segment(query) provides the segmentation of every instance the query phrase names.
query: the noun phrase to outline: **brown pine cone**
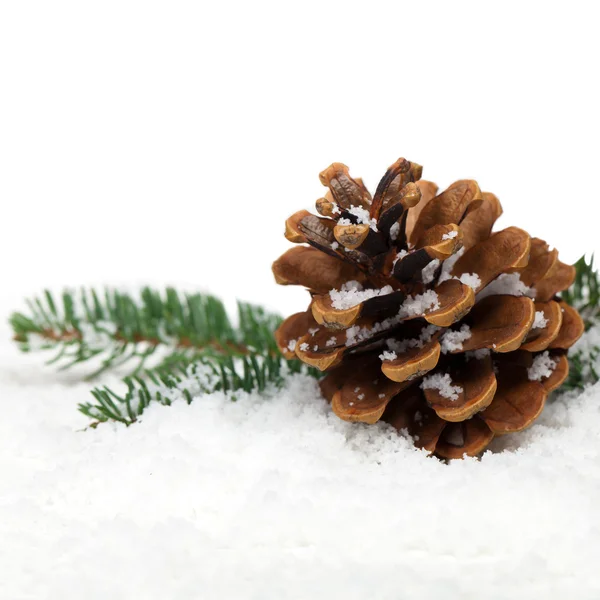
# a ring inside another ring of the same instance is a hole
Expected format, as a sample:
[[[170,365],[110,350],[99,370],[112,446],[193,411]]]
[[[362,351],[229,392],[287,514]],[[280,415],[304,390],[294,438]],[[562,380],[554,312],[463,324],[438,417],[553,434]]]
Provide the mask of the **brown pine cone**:
[[[351,178],[346,166],[336,162],[320,174],[320,181],[330,190],[315,204],[320,217],[301,210],[286,221],[286,238],[299,245],[287,251],[272,266],[277,283],[307,287],[312,298],[308,311],[289,316],[275,333],[278,346],[287,358],[297,357],[327,373],[320,386],[336,414],[344,420],[374,423],[381,419],[412,434],[415,444],[445,459],[479,454],[495,436],[525,429],[539,416],[549,393],[559,387],[568,375],[567,349],[582,335],[585,326],[577,311],[555,295],[572,284],[576,270],[558,260],[558,253],[542,241],[513,226],[492,234],[492,226],[503,210],[495,195],[481,191],[474,180],[459,180],[437,196],[437,185],[420,179],[422,167],[401,158],[388,169],[372,198],[361,180]]]

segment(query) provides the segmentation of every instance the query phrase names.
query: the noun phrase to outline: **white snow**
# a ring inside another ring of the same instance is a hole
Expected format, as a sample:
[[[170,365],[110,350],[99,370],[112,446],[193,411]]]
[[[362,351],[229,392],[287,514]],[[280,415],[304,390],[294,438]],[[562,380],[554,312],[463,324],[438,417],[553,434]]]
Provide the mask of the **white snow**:
[[[339,243],[336,241],[335,241],[330,244],[331,249],[336,250],[339,248]]]
[[[386,344],[390,350],[398,354],[403,353],[412,348],[422,348],[426,343],[430,342],[435,333],[440,330],[441,327],[431,324],[423,328],[420,333],[419,338],[412,338],[399,340],[393,339],[387,339]]]
[[[437,293],[432,290],[428,290],[421,294],[407,297],[401,306],[398,316],[404,319],[411,317],[420,316],[428,312],[436,310],[439,308],[439,299]]]
[[[397,240],[400,230],[400,225],[398,221],[391,226],[389,233],[391,240],[393,241]]]
[[[542,311],[536,311],[535,314],[534,323],[533,321],[532,329],[541,329],[546,327],[548,323],[548,318],[547,320],[544,316],[544,312]]]
[[[451,377],[448,373],[436,373],[424,377],[420,386],[423,390],[430,389],[437,389],[442,397],[452,400],[456,400],[459,398],[459,394],[463,392],[463,387],[453,384]]]
[[[460,277],[456,278],[464,284],[470,287],[474,290],[477,290],[481,285],[481,280],[478,274],[472,273],[463,273]]]
[[[396,352],[392,351],[383,351],[379,356],[380,360],[383,361],[388,360],[392,361],[397,359],[397,355]]]
[[[346,346],[351,346],[355,344],[369,339],[375,335],[391,328],[399,324],[404,320],[411,317],[420,316],[432,310],[439,308],[438,296],[433,290],[429,290],[421,294],[406,298],[401,306],[397,315],[376,323],[371,326],[364,326],[354,325],[346,330]]]
[[[80,383],[75,373],[59,373],[40,366],[40,355],[18,355],[5,327],[0,338],[0,462],[3,468],[0,483],[0,598],[10,600],[36,598],[68,600],[191,599],[281,600],[310,598],[459,600],[465,598],[594,599],[600,596],[600,579],[596,558],[600,553],[600,443],[600,383],[579,394],[570,392],[548,402],[539,420],[527,431],[498,438],[481,460],[456,461],[446,465],[413,448],[412,441],[383,424],[368,426],[344,422],[334,416],[312,379],[294,375],[283,391],[239,396],[234,403],[218,392],[195,400],[191,405],[177,400],[171,407],[151,405],[140,422],[130,427],[108,424],[85,430],[88,421],[76,411],[76,404],[89,400],[89,383]],[[600,340],[600,331],[593,329],[578,344],[584,352]],[[109,377],[99,383],[115,384]]]
[[[473,358],[477,360],[481,360],[481,359],[485,358],[491,354],[491,350],[487,348],[478,349],[473,351],[469,351],[464,354],[467,360]]]
[[[410,253],[406,250],[403,249],[398,252],[397,253],[394,259],[392,266],[392,268],[395,267],[396,263],[400,260],[402,259]]]
[[[459,276],[453,276],[449,274],[458,260],[465,252],[465,248],[461,247],[458,251],[451,256],[442,263],[442,269],[438,281],[440,283],[452,279],[458,280],[475,290],[481,285],[481,279],[476,273],[464,273]]]
[[[458,231],[455,230],[445,234],[442,236],[442,240],[447,240],[456,238],[458,234]]]
[[[299,338],[297,339],[290,340],[287,347],[290,352],[294,352]]]
[[[441,352],[445,354],[446,353],[461,350],[463,347],[462,343],[471,337],[470,327],[464,323],[458,331],[449,330],[443,334],[440,341],[441,347]]]
[[[357,218],[359,224],[365,224],[369,225],[372,230],[376,232],[378,231],[377,224],[377,220],[374,218],[370,218],[369,211],[362,207],[358,206],[352,206],[346,211],[353,215]]]
[[[499,294],[518,296],[526,296],[531,298],[535,298],[535,289],[527,286],[520,280],[520,274],[516,272],[514,273],[505,273],[500,275],[486,286],[482,291],[477,294],[476,301],[479,301],[484,298],[491,295],[501,295]]]
[[[434,280],[436,271],[439,266],[441,261],[438,259],[433,259],[430,263],[423,268],[421,272],[421,276],[423,283],[427,284],[432,282]]]
[[[392,287],[388,285],[378,289],[364,289],[362,285],[357,281],[352,280],[347,282],[342,285],[341,290],[334,289],[330,290],[329,294],[332,301],[332,306],[339,310],[347,309],[355,306],[365,301],[375,297],[387,295],[394,291]]]
[[[540,354],[536,355],[533,360],[532,366],[528,370],[528,376],[529,380],[539,381],[550,376],[557,365],[556,361],[550,358],[548,350]]]
[[[464,254],[466,250],[464,246],[463,246],[442,263],[442,268],[439,279],[439,283],[440,283],[451,278],[450,272],[460,257]]]

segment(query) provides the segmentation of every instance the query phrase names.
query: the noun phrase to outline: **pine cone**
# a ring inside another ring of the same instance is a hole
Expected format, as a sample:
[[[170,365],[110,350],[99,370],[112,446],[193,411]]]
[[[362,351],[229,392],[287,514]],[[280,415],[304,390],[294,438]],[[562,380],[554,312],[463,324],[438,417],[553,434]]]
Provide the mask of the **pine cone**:
[[[582,335],[585,326],[577,311],[555,296],[574,282],[575,268],[558,261],[558,253],[542,241],[513,226],[492,234],[493,224],[503,211],[496,196],[481,192],[475,180],[459,180],[437,196],[437,185],[420,179],[422,167],[401,158],[388,169],[372,198],[362,181],[351,177],[346,166],[336,162],[320,174],[321,183],[330,190],[315,204],[320,217],[301,210],[286,221],[286,239],[299,245],[283,254],[272,266],[278,284],[306,286],[312,297],[308,311],[290,316],[275,333],[278,346],[287,358],[295,357],[327,373],[320,385],[334,412],[344,420],[374,423],[381,419],[412,434],[415,444],[444,459],[478,455],[496,435],[520,431],[532,424],[542,410],[548,394],[560,386],[568,375],[567,349]]]

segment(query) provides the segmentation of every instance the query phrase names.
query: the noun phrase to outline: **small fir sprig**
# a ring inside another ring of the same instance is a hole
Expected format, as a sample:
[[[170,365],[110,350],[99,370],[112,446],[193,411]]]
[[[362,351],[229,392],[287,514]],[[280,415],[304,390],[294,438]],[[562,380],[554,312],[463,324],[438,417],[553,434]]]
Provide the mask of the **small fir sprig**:
[[[592,255],[588,261],[584,255],[575,263],[576,271],[576,277],[572,286],[561,295],[566,302],[577,308],[585,323],[586,331],[600,322],[600,277],[594,265],[594,256]],[[577,350],[569,353],[569,361],[570,367],[568,379],[563,386],[569,389],[581,389],[600,380],[600,375],[597,371],[596,366],[600,357],[600,347],[595,345],[587,350]]]
[[[81,290],[78,294],[66,291],[59,300],[46,290],[43,296],[27,301],[31,314],[14,313],[10,319],[15,339],[22,351],[44,350],[55,352],[48,364],[58,364],[62,370],[94,359],[101,366],[87,377],[92,378],[109,369],[128,366],[131,376],[142,372],[148,360],[161,350],[164,356],[161,363],[167,366],[175,360],[179,363],[183,355],[190,360],[196,360],[204,356],[242,356],[253,353],[264,354],[277,352],[272,333],[282,319],[258,307],[238,302],[238,325],[233,325],[222,302],[214,296],[202,294],[182,294],[169,287],[162,295],[158,290],[145,287],[138,297],[111,289],[100,294],[94,290]]]
[[[249,355],[236,359],[229,357],[217,357],[194,359],[183,357],[180,361],[143,372],[143,376],[125,378],[126,392],[121,394],[106,386],[92,390],[93,402],[79,404],[79,410],[94,421],[93,426],[109,420],[121,422],[129,425],[137,421],[147,407],[153,402],[168,406],[175,400],[183,398],[188,404],[199,396],[217,391],[225,392],[233,400],[237,399],[235,392],[242,390],[246,392],[257,391],[262,392],[269,388],[277,388],[283,383],[287,374],[303,372],[317,376],[315,369],[306,369],[300,361],[287,361],[279,356],[268,354],[262,356]]]
[[[273,335],[282,318],[257,306],[239,302],[237,324],[232,323],[222,302],[214,296],[201,294],[182,294],[169,287],[164,293],[145,287],[138,297],[114,290],[107,290],[101,294],[94,290],[82,290],[78,293],[64,292],[59,300],[47,291],[40,297],[26,302],[31,314],[14,313],[10,319],[16,341],[23,352],[42,350],[55,352],[48,364],[59,364],[62,370],[94,360],[102,365],[89,375],[88,379],[110,369],[127,366],[130,372],[123,380],[125,391],[120,393],[106,386],[92,390],[93,401],[80,404],[78,409],[93,421],[92,426],[111,420],[129,424],[134,423],[151,403],[170,404],[174,399],[183,397],[188,403],[200,395],[222,390],[234,400],[238,391],[261,391],[281,385],[288,374],[302,372],[318,377],[317,370],[307,368],[298,360],[284,360],[277,349]],[[147,361],[160,350],[163,357],[151,368],[145,368]]]

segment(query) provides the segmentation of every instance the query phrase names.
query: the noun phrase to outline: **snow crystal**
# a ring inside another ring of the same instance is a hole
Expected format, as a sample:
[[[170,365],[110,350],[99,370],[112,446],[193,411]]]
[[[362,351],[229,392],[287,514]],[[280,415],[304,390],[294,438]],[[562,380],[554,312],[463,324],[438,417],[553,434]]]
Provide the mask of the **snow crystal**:
[[[477,360],[480,360],[487,357],[491,355],[491,350],[487,348],[478,349],[473,351],[469,351],[464,354],[467,360],[473,358]]]
[[[456,238],[458,234],[458,231],[455,230],[443,235],[442,238],[442,240],[447,240]]]
[[[397,315],[376,323],[370,327],[355,325],[346,330],[346,346],[351,346],[369,339],[375,335],[398,325],[406,319],[410,317],[420,316],[431,310],[439,309],[439,303],[437,294],[433,290],[429,290],[422,294],[406,298],[401,306]]]
[[[535,298],[535,289],[527,286],[520,280],[520,274],[516,272],[514,273],[505,273],[500,275],[486,286],[482,291],[477,294],[476,300],[478,301],[491,295],[501,295],[499,294],[518,296],[527,296],[531,298]]]
[[[347,218],[341,218],[337,220],[338,225],[347,226],[348,226],[353,224],[351,220]]]
[[[439,266],[441,261],[438,259],[433,259],[430,263],[423,268],[421,272],[421,276],[423,283],[427,284],[432,282],[435,278],[435,274]]]
[[[458,260],[465,252],[465,248],[463,247],[442,263],[442,268],[438,282],[439,283],[452,279],[458,280],[475,290],[481,285],[480,277],[474,273],[464,273],[459,276],[453,276],[449,274]]]
[[[544,315],[543,311],[536,311],[532,329],[539,329],[544,328],[546,327],[548,323],[548,319],[545,318]]]
[[[318,326],[317,328],[310,328],[309,327],[308,332],[313,338],[315,335],[319,330]]]
[[[339,310],[347,309],[355,306],[363,302],[372,298],[389,294],[394,291],[392,287],[388,285],[380,289],[363,289],[363,286],[357,281],[348,281],[342,285],[341,290],[334,289],[330,290],[329,294],[332,301],[332,306]]]
[[[335,241],[330,244],[331,249],[336,250],[339,248],[339,243],[336,241]]]
[[[450,352],[461,350],[463,347],[462,343],[471,337],[470,327],[464,323],[458,331],[449,330],[441,337],[441,350],[443,354]]]
[[[398,221],[391,226],[389,233],[391,240],[393,241],[397,240],[400,230],[400,225]]]
[[[337,338],[334,336],[332,336],[326,343],[326,347],[329,347],[336,346],[337,342]]]
[[[392,265],[392,268],[395,267],[396,263],[400,260],[402,259],[409,254],[409,252],[403,249],[397,253]]]
[[[114,335],[117,329],[115,324],[112,322],[98,321],[93,324],[85,322],[80,322],[79,327],[81,334],[83,343],[91,349],[103,349],[110,346],[114,340]]]
[[[412,297],[407,297],[401,306],[399,313],[399,316],[404,319],[410,317],[420,316],[428,312],[435,310],[439,308],[439,299],[437,293],[432,290],[426,290],[423,294],[419,294]]]
[[[287,347],[290,352],[294,352],[298,341],[297,339],[292,339],[294,340],[290,340],[287,346]]]
[[[437,389],[442,397],[452,400],[456,400],[459,398],[459,394],[463,392],[463,387],[452,384],[452,379],[448,373],[443,374],[439,373],[435,373],[424,377],[420,386],[423,390],[430,389]]]
[[[460,277],[456,278],[462,283],[472,288],[473,290],[477,290],[481,285],[481,280],[478,274],[472,273],[463,273]]]
[[[548,350],[540,354],[536,355],[533,360],[532,366],[528,368],[528,379],[534,381],[540,381],[541,379],[549,377],[557,366],[557,362],[550,358]]]
[[[412,348],[422,348],[425,344],[430,342],[434,334],[438,332],[441,328],[435,325],[431,324],[422,329],[418,338],[405,339],[401,340],[391,339],[386,339],[386,344],[391,351],[398,354],[403,353]]]
[[[397,355],[395,352],[391,351],[383,351],[383,353],[379,355],[379,357],[382,361],[389,360],[391,361],[397,359]]]
[[[466,249],[463,245],[461,248],[442,263],[442,268],[439,279],[439,283],[447,280],[453,278],[450,274],[454,266],[458,260],[464,253]]]
[[[377,220],[374,218],[370,218],[369,211],[362,207],[358,206],[351,206],[347,212],[348,212],[357,218],[359,224],[366,224],[370,226],[371,230],[377,232]]]
[[[303,342],[299,347],[301,351],[308,351],[309,349],[309,344],[305,342]]]

